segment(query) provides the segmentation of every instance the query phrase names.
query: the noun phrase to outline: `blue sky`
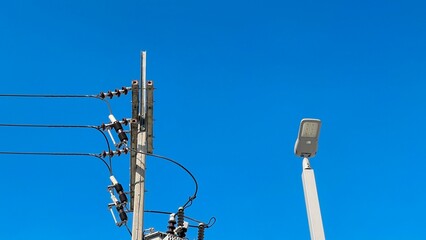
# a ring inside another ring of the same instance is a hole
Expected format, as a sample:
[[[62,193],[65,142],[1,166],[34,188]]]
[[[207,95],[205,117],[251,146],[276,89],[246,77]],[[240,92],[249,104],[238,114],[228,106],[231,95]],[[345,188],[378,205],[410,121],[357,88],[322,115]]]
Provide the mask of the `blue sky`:
[[[423,190],[425,162],[423,158],[426,114],[424,92],[426,88],[426,4],[422,1],[184,1],[46,1],[18,0],[3,3],[0,9],[0,61],[2,93],[47,94],[93,94],[130,85],[132,80],[139,78],[139,55],[141,50],[148,51],[147,77],[155,81],[155,153],[173,158],[188,168],[196,177],[200,186],[198,197],[186,213],[190,216],[207,222],[214,215],[218,222],[206,232],[206,239],[310,239],[301,180],[301,160],[293,155],[293,148],[300,120],[305,117],[320,118],[323,122],[317,156],[311,160],[316,175],[326,239],[425,239],[426,194]],[[0,156],[0,181],[4,184],[0,199],[3,206],[0,221],[0,239],[127,239],[129,235],[126,230],[115,226],[106,206],[109,202],[108,173],[100,160],[84,157]],[[108,110],[103,102],[90,99],[36,99],[0,98],[1,123],[72,124],[98,125],[108,121]],[[84,129],[31,129],[1,128],[0,151],[99,152],[106,149],[105,140],[95,131]],[[193,184],[189,176],[175,166],[156,158],[148,158],[146,210],[176,211],[193,192]],[[129,163],[127,155],[114,159],[114,173],[119,181],[128,187]],[[130,96],[110,100],[116,118],[130,117]],[[168,219],[166,215],[146,214],[145,227],[165,231]],[[196,239],[196,230],[188,233],[189,239]]]

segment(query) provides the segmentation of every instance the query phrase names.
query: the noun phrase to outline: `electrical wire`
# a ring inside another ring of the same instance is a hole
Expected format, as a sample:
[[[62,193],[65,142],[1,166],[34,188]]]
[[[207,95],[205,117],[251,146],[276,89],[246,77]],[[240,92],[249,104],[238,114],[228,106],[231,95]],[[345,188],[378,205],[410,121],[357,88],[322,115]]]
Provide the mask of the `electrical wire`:
[[[97,154],[89,153],[78,153],[72,152],[74,153],[68,152],[24,152],[4,151],[0,151],[0,155],[33,155],[52,156],[84,156],[95,157],[101,160],[105,165],[108,169],[109,172],[112,176],[112,170],[108,164],[102,157]]]
[[[213,226],[216,222],[216,218],[215,217],[211,217],[208,223],[203,222],[189,217],[184,216],[186,217],[184,218],[186,218],[193,221],[198,223],[202,223],[206,225],[205,228],[209,228]],[[189,227],[198,228],[198,226],[192,225],[188,225]]]
[[[0,94],[0,97],[14,97],[33,98],[101,98],[97,95],[87,95],[69,94]]]
[[[112,109],[110,103],[106,100],[98,95],[87,95],[69,94],[0,94],[0,97],[9,97],[28,98],[93,98],[101,100],[107,104],[107,107],[111,115],[112,113]]]
[[[163,214],[167,215],[174,214],[176,213],[163,211],[151,210],[144,210],[144,212],[148,213]]]
[[[198,183],[196,179],[192,173],[186,168],[183,165],[172,159],[167,157],[155,154],[148,153],[144,153],[144,152],[131,149],[129,150],[131,151],[153,157],[158,158],[169,161],[178,166],[188,173],[193,180],[195,185],[195,190],[193,194],[183,206],[184,210],[185,209],[192,205],[193,200],[196,198],[198,191]]]
[[[216,218],[215,217],[211,217],[208,223],[206,223],[202,221],[192,218],[193,217],[184,216],[184,218],[188,219],[194,222],[206,224],[206,228],[212,227],[216,222]],[[176,214],[176,213],[164,211],[152,210],[145,210],[143,211],[147,213],[162,214],[168,215],[172,214]],[[194,225],[193,225],[189,225],[189,227],[199,227]]]
[[[116,89],[115,94],[109,90],[107,94],[103,93],[102,91],[100,95],[77,95],[43,94],[0,94],[0,97],[10,97],[33,98],[93,98],[101,100],[106,104],[110,114],[112,114],[112,109],[110,103],[105,99],[105,96],[109,96],[111,99],[114,95],[119,97],[122,92]],[[101,154],[83,153],[52,152],[20,152],[4,151],[0,151],[0,155],[12,154],[15,155],[33,155],[56,156],[86,156],[95,157],[99,159],[104,163],[108,170],[111,177],[113,175],[112,166],[112,159],[111,155],[108,155],[109,159],[109,166]],[[109,154],[111,151],[112,153],[109,141],[105,133],[102,131],[100,126],[80,125],[58,125],[36,124],[8,124],[0,123],[0,127],[24,127],[47,128],[88,128],[95,129],[102,134],[107,144]],[[125,226],[131,237],[132,233],[128,226],[126,221]],[[127,94],[127,89],[123,87],[124,94]]]
[[[105,133],[101,130],[99,126],[87,125],[62,125],[42,124],[14,124],[0,123],[0,127],[22,127],[41,128],[85,128],[94,129],[101,133],[103,136],[106,142],[108,150],[108,152],[111,152],[110,144],[108,139]],[[112,159],[110,155],[109,158],[109,163],[110,175],[113,175],[112,168]]]
[[[198,189],[198,183],[196,179],[192,173],[186,168],[183,165],[172,159],[164,156],[153,154],[147,153],[146,155],[162,159],[169,161],[180,167],[190,175],[194,182],[195,186],[195,190],[193,194],[183,206],[184,209],[192,205],[193,200],[197,197]]]
[[[130,235],[131,236],[132,236],[132,232],[128,226],[126,221],[125,226],[127,230]]]

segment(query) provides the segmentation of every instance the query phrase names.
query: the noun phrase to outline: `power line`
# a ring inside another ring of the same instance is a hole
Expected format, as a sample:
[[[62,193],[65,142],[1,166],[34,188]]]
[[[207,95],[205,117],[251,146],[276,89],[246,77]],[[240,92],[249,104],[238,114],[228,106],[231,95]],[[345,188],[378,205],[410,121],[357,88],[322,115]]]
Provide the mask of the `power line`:
[[[198,226],[188,225],[187,221],[183,226],[183,219],[186,218],[194,222],[200,223],[202,229],[210,227],[216,222],[216,218],[212,217],[207,224],[196,219],[185,216],[183,210],[191,206],[198,193],[198,183],[194,175],[184,166],[171,158],[155,154],[152,154],[152,150],[145,152],[135,150],[137,145],[127,148],[127,143],[128,139],[122,127],[118,127],[122,122],[127,125],[130,119],[125,119],[121,122],[116,120],[112,113],[112,108],[107,98],[120,97],[120,95],[127,95],[129,90],[133,90],[132,95],[132,103],[136,102],[137,104],[132,104],[132,110],[139,110],[139,98],[142,98],[142,92],[140,96],[137,91],[146,89],[145,71],[143,69],[141,78],[144,82],[142,87],[134,84],[138,81],[132,81],[132,88],[128,87],[123,87],[114,91],[102,92],[98,94],[39,94],[0,94],[0,98],[47,98],[51,99],[68,98],[72,99],[83,98],[97,99],[105,102],[109,110],[111,123],[98,126],[90,125],[72,125],[38,124],[16,124],[0,123],[0,127],[16,127],[39,128],[88,128],[97,130],[102,134],[107,144],[108,150],[99,154],[78,152],[31,152],[9,151],[0,151],[0,155],[31,155],[54,156],[78,156],[95,157],[101,160],[107,168],[110,174],[110,179],[113,178],[112,157],[122,154],[126,154],[130,151],[141,154],[144,160],[146,155],[168,161],[178,166],[186,172],[192,179],[195,185],[194,192],[176,214],[178,218],[178,231],[176,236],[184,238],[188,227],[196,227]],[[148,121],[153,119],[144,115],[141,109],[136,117],[133,113],[130,123],[138,122],[138,128],[143,125],[145,128]],[[142,215],[142,222],[133,222],[133,235],[132,239],[144,238],[143,229],[143,213]],[[111,191],[113,202],[117,207],[117,210],[123,210],[122,203],[126,204],[128,202],[122,200],[120,195],[120,202],[116,199],[113,192]],[[141,208],[143,212],[143,202],[144,184],[142,190],[137,194],[142,194],[142,198],[139,199],[142,203],[141,207],[134,211],[133,220],[140,216]],[[110,129],[115,128],[121,143],[116,145],[114,138],[111,134]],[[131,237],[132,233],[127,224],[127,217],[123,220],[121,215],[123,212],[118,211],[122,221],[119,226],[124,222],[125,226]],[[112,151],[108,138],[103,131],[107,130],[116,149]],[[144,211],[156,213],[171,214],[173,213],[156,211]],[[130,194],[138,193],[130,188]],[[146,106],[146,98],[144,107],[152,109],[152,106]],[[138,181],[131,181],[131,187]],[[123,192],[115,189],[119,193],[125,196]],[[109,165],[106,159],[107,155],[109,159]],[[135,100],[135,96],[138,96],[137,102]],[[136,130],[133,125],[131,129]],[[142,115],[146,117],[142,119]],[[142,124],[142,120],[146,121]],[[145,164],[145,159],[142,163]],[[140,142],[138,141],[138,147]],[[113,216],[115,222],[114,213]]]
[[[108,151],[109,152],[111,152],[111,149],[109,141],[105,133],[102,131],[100,126],[88,125],[64,125],[44,124],[16,124],[0,123],[0,127],[19,127],[38,128],[83,128],[94,129],[101,133],[103,136],[107,145]],[[109,156],[109,160],[110,172],[112,176],[112,159],[110,155]]]
[[[26,98],[92,98],[101,100],[107,104],[108,109],[111,114],[112,112],[112,110],[110,105],[108,101],[107,101],[99,95],[87,95],[69,94],[0,94],[0,97],[7,97]]]
[[[120,97],[122,94],[125,95],[133,88],[129,87],[123,87],[120,89],[115,89],[114,91],[100,92],[101,93],[95,95],[93,94],[0,94],[0,97],[12,97],[31,98],[93,98],[104,99],[108,97],[111,99],[114,97]]]
[[[28,98],[101,98],[97,95],[87,95],[69,94],[0,94],[0,97],[9,97]]]
[[[0,127],[25,127],[44,128],[87,128],[100,129],[100,127],[99,126],[91,125],[66,125],[48,124],[14,124],[4,123],[0,123]]]
[[[72,152],[74,153],[68,152],[26,152],[6,151],[0,151],[0,155],[32,155],[51,156],[82,156],[95,157],[101,160],[106,166],[107,167],[110,174],[111,176],[112,174],[112,170],[110,166],[108,164],[102,157],[97,154],[89,153],[80,153]]]
[[[178,166],[188,173],[193,180],[195,185],[195,190],[193,194],[183,206],[184,210],[185,209],[192,205],[192,201],[196,198],[198,191],[198,183],[195,177],[194,176],[188,169],[178,162],[170,158],[163,156],[155,154],[147,153],[130,149],[130,151],[143,154],[148,156],[152,156],[153,157],[158,158],[169,161]]]
[[[184,218],[192,221],[198,223],[202,223],[206,224],[206,228],[212,227],[216,222],[216,218],[215,217],[211,217],[207,223],[196,219],[185,215]],[[161,214],[168,215],[173,214],[177,214],[174,212],[161,211],[155,210],[144,210],[144,212],[148,213]],[[199,226],[188,225],[191,227],[197,227]]]
[[[111,99],[114,97],[119,97],[122,95],[127,95],[127,93],[133,88],[129,87],[123,87],[120,89],[115,89],[114,91],[100,92],[100,93],[96,95],[92,94],[0,94],[0,97],[6,97],[27,98],[93,98],[101,100],[105,102],[106,103],[110,113],[112,114],[112,110],[110,105],[108,101],[105,100],[107,97]]]
[[[184,209],[192,205],[192,201],[196,198],[198,191],[198,183],[195,177],[194,176],[188,169],[178,162],[170,158],[163,156],[154,154],[146,153],[146,155],[162,159],[169,161],[180,167],[189,174],[192,179],[193,179],[195,186],[195,190],[193,194],[183,206]]]

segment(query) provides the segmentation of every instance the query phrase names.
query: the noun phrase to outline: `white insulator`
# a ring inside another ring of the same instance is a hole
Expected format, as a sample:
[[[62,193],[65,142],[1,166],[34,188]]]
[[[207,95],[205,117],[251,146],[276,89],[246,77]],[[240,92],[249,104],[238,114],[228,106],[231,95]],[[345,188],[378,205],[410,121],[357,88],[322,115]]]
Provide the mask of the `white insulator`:
[[[112,183],[114,186],[118,184],[118,182],[114,176],[112,176],[114,175],[110,176],[110,179]]]
[[[108,116],[111,122],[113,123],[117,121],[113,114],[111,114]]]
[[[116,195],[111,195],[111,198],[115,205],[118,205],[119,203],[118,199],[114,196]]]

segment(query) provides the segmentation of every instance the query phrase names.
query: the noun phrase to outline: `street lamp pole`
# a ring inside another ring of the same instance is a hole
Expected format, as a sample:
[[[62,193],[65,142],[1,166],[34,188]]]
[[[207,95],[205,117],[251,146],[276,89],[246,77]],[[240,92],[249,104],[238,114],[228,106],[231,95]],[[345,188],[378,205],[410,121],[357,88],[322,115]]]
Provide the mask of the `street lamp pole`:
[[[318,140],[321,123],[320,119],[303,119],[300,125],[299,134],[296,142],[294,151],[297,156],[303,157],[302,168],[302,180],[304,193],[311,239],[314,240],[325,240],[325,236],[323,227],[318,195],[316,186],[314,170],[312,168],[309,161],[309,157],[315,157],[318,147]]]
[[[308,158],[304,158],[303,161],[302,180],[304,192],[306,206],[310,231],[311,239],[314,240],[324,240],[325,236],[323,227],[321,214],[319,201],[317,191],[315,179],[314,171],[310,165]]]

